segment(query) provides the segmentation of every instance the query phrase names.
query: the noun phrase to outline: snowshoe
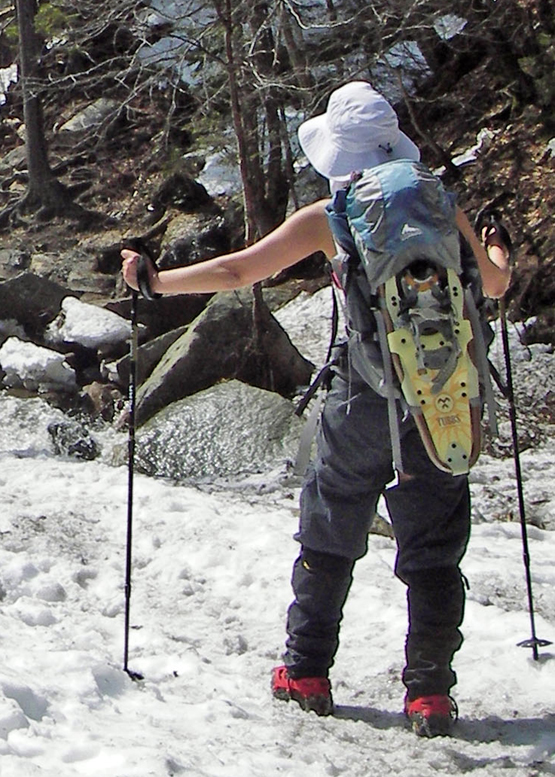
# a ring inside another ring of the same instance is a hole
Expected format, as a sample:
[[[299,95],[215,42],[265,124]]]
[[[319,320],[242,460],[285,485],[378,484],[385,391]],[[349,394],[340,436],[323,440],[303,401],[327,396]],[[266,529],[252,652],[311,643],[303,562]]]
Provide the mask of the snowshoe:
[[[458,275],[452,269],[442,270],[424,260],[412,264],[400,274],[387,280],[381,288],[381,298],[387,336],[387,344],[403,395],[414,418],[429,457],[437,467],[453,475],[466,474],[479,456],[481,442],[481,404],[479,374],[473,359],[473,337],[472,324],[466,316],[464,292]]]

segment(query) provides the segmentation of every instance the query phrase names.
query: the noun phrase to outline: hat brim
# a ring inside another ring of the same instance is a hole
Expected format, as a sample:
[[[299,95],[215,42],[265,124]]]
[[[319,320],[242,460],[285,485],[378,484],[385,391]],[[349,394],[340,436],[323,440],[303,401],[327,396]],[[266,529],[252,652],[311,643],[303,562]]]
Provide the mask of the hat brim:
[[[325,114],[321,114],[306,121],[300,125],[298,132],[299,143],[310,163],[319,173],[328,178],[347,176],[352,173],[396,159],[410,159],[416,161],[420,161],[420,150],[412,140],[404,133],[400,131],[398,142],[393,146],[389,152],[381,148],[355,153],[346,151],[337,147],[330,139]]]

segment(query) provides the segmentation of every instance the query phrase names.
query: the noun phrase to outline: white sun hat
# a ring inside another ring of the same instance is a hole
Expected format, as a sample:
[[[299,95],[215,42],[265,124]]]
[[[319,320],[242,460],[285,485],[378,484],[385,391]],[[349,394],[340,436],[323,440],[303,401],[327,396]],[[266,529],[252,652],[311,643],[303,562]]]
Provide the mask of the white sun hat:
[[[388,101],[366,81],[353,81],[334,91],[330,96],[326,112],[310,119],[299,126],[298,135],[301,147],[312,166],[320,173],[330,179],[348,180],[351,173],[395,159],[420,160],[420,151],[410,138],[399,129],[397,114]]]

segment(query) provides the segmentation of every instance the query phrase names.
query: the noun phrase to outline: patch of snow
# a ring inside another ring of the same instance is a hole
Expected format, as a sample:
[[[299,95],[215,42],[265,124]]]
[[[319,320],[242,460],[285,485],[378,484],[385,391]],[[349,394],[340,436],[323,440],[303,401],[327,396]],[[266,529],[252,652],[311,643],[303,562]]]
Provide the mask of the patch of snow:
[[[5,68],[0,68],[0,106],[6,102],[6,94],[10,84],[18,82],[18,68],[17,64],[13,64]]]
[[[51,389],[64,389],[71,390],[75,388],[76,384],[75,372],[67,363],[63,354],[31,343],[22,341],[15,337],[9,337],[0,348],[0,364],[5,374],[3,381],[4,385],[11,388],[23,387],[29,390],[47,391]]]
[[[77,343],[85,347],[98,348],[104,345],[121,343],[129,339],[132,326],[128,320],[117,314],[95,305],[85,303],[73,297],[67,296],[62,302],[62,312],[47,328],[46,337],[49,342],[56,343]]]

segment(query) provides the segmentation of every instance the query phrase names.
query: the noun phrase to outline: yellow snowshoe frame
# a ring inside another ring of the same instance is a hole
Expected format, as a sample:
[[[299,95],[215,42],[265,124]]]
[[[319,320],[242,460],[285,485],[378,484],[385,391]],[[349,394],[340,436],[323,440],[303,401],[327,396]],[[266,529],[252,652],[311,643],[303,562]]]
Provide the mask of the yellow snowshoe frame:
[[[439,370],[423,368],[417,357],[417,344],[412,333],[400,320],[400,297],[395,276],[386,281],[382,289],[388,345],[404,397],[414,418],[429,457],[437,467],[453,475],[466,474],[479,456],[481,444],[481,406],[479,373],[472,356],[473,331],[470,321],[465,318],[465,298],[459,276],[449,268],[447,277],[454,322],[454,332],[460,348],[454,370],[439,389],[433,382]],[[433,350],[441,347],[442,335],[438,332],[420,336],[420,348]]]

